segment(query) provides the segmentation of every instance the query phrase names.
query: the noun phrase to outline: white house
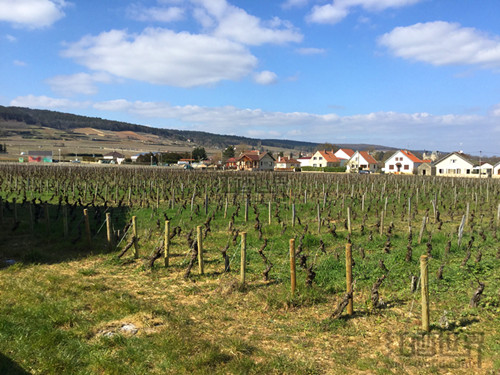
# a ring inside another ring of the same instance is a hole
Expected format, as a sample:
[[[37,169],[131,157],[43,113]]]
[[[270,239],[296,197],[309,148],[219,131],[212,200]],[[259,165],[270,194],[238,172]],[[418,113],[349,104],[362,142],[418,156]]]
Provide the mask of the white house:
[[[355,152],[351,149],[342,149],[342,148],[338,150],[333,154],[340,160],[340,165],[343,166],[344,166],[349,159],[353,156]]]
[[[493,177],[495,177],[500,178],[500,162],[499,162],[495,164],[493,168]]]
[[[347,172],[356,172],[360,170],[375,172],[377,171],[377,161],[366,151],[356,151],[350,159],[346,163],[346,168]]]
[[[385,163],[384,169],[385,173],[410,174],[416,174],[418,168],[422,163],[426,162],[430,162],[430,160],[425,161],[420,159],[409,151],[405,150],[399,150],[390,157]]]
[[[465,158],[462,154],[457,152],[453,152],[445,156],[439,160],[435,163],[436,169],[436,176],[471,176],[474,166],[474,164]]]
[[[339,159],[334,155],[333,151],[329,151],[323,150],[325,151],[316,151],[316,152],[312,157],[309,163],[309,166],[316,167],[332,167],[339,166],[340,164],[340,159]]]
[[[490,163],[484,162],[486,163],[483,163],[479,166],[474,167],[474,173],[480,174],[483,176],[491,176],[493,173],[493,165],[490,164]]]
[[[295,159],[286,157],[278,157],[278,159],[275,163],[275,165],[274,169],[277,170],[293,170],[296,168],[300,167],[300,162]]]
[[[300,167],[306,167],[310,166],[311,157],[301,157],[296,160],[300,163]]]
[[[120,164],[125,160],[125,156],[118,152],[114,151],[104,155],[103,158],[105,160],[113,161],[119,164]]]

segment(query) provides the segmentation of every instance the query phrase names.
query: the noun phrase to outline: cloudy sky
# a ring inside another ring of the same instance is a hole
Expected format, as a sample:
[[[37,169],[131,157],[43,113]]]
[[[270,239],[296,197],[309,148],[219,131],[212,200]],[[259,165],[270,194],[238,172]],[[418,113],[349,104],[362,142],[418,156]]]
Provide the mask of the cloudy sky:
[[[500,155],[500,1],[490,0],[210,0],[0,0],[0,104],[48,109],[160,127],[195,130],[264,138],[277,138],[336,143],[372,143],[404,148],[435,150],[462,150],[473,154]]]

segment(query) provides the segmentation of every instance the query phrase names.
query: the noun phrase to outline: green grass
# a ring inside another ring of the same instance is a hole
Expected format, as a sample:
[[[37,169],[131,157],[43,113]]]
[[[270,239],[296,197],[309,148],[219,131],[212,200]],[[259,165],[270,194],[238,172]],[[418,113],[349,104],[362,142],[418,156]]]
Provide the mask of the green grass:
[[[90,209],[93,246],[89,249],[84,235],[77,237],[82,208],[75,208],[68,238],[64,239],[57,198],[50,200],[53,233],[47,236],[45,223],[40,218],[31,232],[28,202],[16,207],[21,222],[13,232],[13,196],[33,193],[13,190],[14,180],[3,179],[4,221],[0,233],[7,241],[1,259],[16,259],[16,265],[0,270],[0,369],[17,366],[30,372],[46,374],[219,373],[298,373],[342,373],[351,369],[376,373],[435,373],[453,365],[458,374],[465,369],[467,335],[483,332],[482,356],[485,372],[499,370],[500,319],[498,239],[494,210],[485,205],[484,185],[477,209],[470,197],[480,186],[471,182],[457,183],[458,204],[454,205],[454,189],[444,180],[374,176],[336,176],[292,175],[285,177],[290,185],[263,193],[262,204],[258,193],[252,192],[248,223],[244,221],[244,202],[241,192],[234,197],[241,208],[233,228],[247,232],[247,285],[239,285],[241,236],[233,244],[227,223],[236,210],[231,192],[226,220],[224,216],[224,194],[218,194],[218,175],[199,174],[171,175],[176,185],[164,183],[159,172],[147,180],[139,173],[128,178],[135,182],[131,208],[110,207],[115,229],[122,229],[133,214],[137,217],[140,259],[134,260],[130,251],[121,259],[107,249],[102,197]],[[407,343],[423,338],[420,328],[420,291],[410,292],[410,276],[419,276],[419,257],[427,252],[427,241],[432,233],[432,246],[429,270],[432,335],[449,334],[459,338],[455,365],[433,356],[428,364],[409,349],[388,351],[387,333]],[[347,206],[352,211],[352,246],[355,284],[354,316],[333,320],[329,317],[345,293],[345,246],[348,236],[344,226]],[[196,263],[188,280],[182,278],[190,258],[185,234],[208,220],[203,207],[205,188],[210,193],[208,216],[213,215],[210,231],[204,243],[205,275],[199,275]],[[302,236],[308,266],[313,262],[316,276],[311,287],[306,285],[307,272],[297,263],[297,292],[290,295],[289,239],[294,237],[297,250]],[[164,269],[161,258],[150,271],[145,262],[163,238],[164,214],[170,218],[172,228],[180,225],[182,233],[172,239],[170,267]],[[262,226],[263,237],[269,240],[264,253],[273,265],[267,283],[263,279],[264,263],[258,252],[263,242],[257,237],[255,206]],[[457,230],[466,202],[471,202],[471,217],[458,250]],[[371,285],[383,274],[387,275],[378,292],[385,305],[377,310],[370,302]],[[412,211],[412,260],[405,260],[408,241],[407,196],[415,202]],[[111,193],[118,185],[120,198],[126,198],[128,189],[119,175],[105,177]],[[470,299],[480,280],[486,284],[483,298],[477,308],[469,308]],[[302,224],[292,225],[287,186],[293,186],[295,207]],[[430,200],[441,190],[438,204],[443,222],[441,229],[434,222]],[[228,244],[232,273],[224,274],[220,250]],[[131,336],[119,332],[120,325],[131,321],[139,326],[139,334]],[[382,236],[375,227],[384,206],[383,190],[388,202]],[[427,209],[430,218],[421,243],[417,242],[421,220]],[[383,251],[390,222],[394,225],[389,254]],[[475,237],[468,263],[461,267],[468,241]],[[176,186],[176,207],[169,206],[169,187]],[[324,223],[318,234],[316,218],[318,201]],[[195,182],[198,190],[193,211],[189,208]],[[321,191],[324,181],[329,195],[324,209]],[[442,328],[438,320],[446,312],[450,327]],[[489,200],[500,190],[498,184],[491,182]],[[46,200],[53,194],[34,191],[33,195]],[[157,211],[155,189],[164,193]],[[272,225],[268,221],[268,200],[272,200]],[[444,250],[450,235],[453,243],[449,255]],[[333,221],[337,227],[335,238],[327,228]],[[83,176],[76,188],[77,196],[83,192]],[[435,277],[441,264],[444,268],[442,281]],[[287,225],[284,232],[275,215],[278,206],[279,219]],[[364,212],[360,206],[362,193],[366,195]],[[303,203],[303,190],[308,189],[308,203]],[[115,333],[111,338],[102,335],[106,330]],[[130,238],[130,232],[120,245],[120,250]],[[57,179],[52,178],[48,186],[52,190]],[[482,260],[476,263],[477,252],[482,251]],[[321,240],[325,245],[325,252],[319,251]],[[379,267],[382,260],[389,272]],[[364,233],[360,229],[366,214]],[[266,184],[264,177],[256,184]]]

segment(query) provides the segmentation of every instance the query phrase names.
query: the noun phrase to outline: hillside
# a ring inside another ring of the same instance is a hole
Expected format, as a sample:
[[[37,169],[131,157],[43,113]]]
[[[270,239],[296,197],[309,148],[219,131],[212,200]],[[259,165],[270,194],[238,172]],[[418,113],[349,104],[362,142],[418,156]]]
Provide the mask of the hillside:
[[[176,142],[188,142],[210,148],[221,149],[230,145],[245,144],[255,147],[262,146],[268,148],[294,149],[304,151],[311,151],[315,149],[317,143],[290,140],[268,139],[261,139],[230,135],[223,135],[197,131],[166,129],[109,120],[93,117],[82,116],[54,111],[15,107],[0,106],[0,122],[16,122],[30,126],[49,128],[65,132],[73,132],[77,129],[89,129],[105,131],[124,132],[140,133],[163,138]],[[394,148],[379,145],[357,144],[338,144],[339,147],[345,147],[363,150],[369,149],[388,150],[393,150]],[[2,132],[0,136],[4,137],[10,134]]]

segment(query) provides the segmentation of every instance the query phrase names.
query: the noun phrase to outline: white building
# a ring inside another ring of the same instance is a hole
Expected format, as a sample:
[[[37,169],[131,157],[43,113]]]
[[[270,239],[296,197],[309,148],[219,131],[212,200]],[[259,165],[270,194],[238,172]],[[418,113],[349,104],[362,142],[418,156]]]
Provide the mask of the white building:
[[[120,164],[125,160],[125,156],[118,152],[114,151],[104,155],[103,158],[104,160],[108,160],[114,162],[118,164]]]
[[[490,165],[492,164],[485,162],[487,163],[483,163],[479,166],[474,167],[474,173],[479,173],[483,176],[492,176],[493,172],[493,165]]]
[[[416,174],[418,166],[425,162],[430,162],[430,160],[424,161],[419,158],[409,151],[405,150],[399,150],[390,157],[385,163],[384,169],[385,173],[406,174]]]
[[[366,171],[372,172],[376,172],[378,168],[377,165],[377,161],[366,151],[356,151],[350,159],[346,163],[346,172],[357,172],[361,170]]]
[[[499,162],[495,164],[493,168],[493,177],[495,177],[500,178],[500,162]]]
[[[299,161],[295,159],[286,157],[278,157],[278,159],[275,163],[275,165],[274,169],[277,170],[293,170],[296,168],[300,167],[301,165]]]
[[[436,176],[470,176],[472,173],[474,167],[473,163],[468,160],[461,154],[457,152],[454,152],[447,155],[435,163],[436,169]]]
[[[334,155],[333,151],[329,151],[323,150],[325,151],[316,151],[316,153],[311,158],[309,166],[316,167],[333,167],[340,166],[340,159],[339,159]]]
[[[296,160],[300,163],[300,167],[307,167],[311,166],[310,163],[311,157],[301,157]]]
[[[353,156],[355,152],[351,149],[342,149],[342,148],[338,150],[333,154],[340,160],[340,165],[343,166],[346,164],[349,159]]]

